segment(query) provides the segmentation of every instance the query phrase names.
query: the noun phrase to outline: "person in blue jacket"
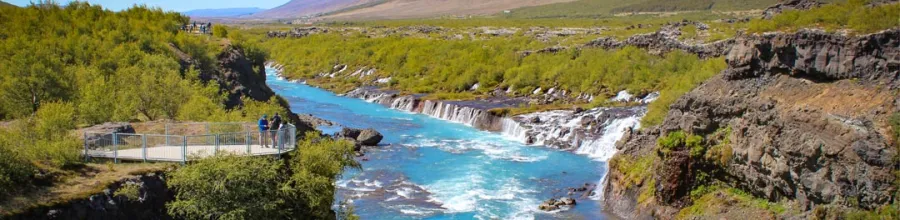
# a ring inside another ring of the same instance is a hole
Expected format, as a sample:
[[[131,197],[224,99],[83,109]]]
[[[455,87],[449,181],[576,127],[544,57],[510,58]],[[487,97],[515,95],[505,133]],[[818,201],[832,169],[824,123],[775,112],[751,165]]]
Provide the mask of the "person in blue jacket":
[[[259,130],[260,130],[259,137],[260,146],[264,147],[268,147],[266,139],[269,123],[267,119],[267,115],[263,115],[259,120],[258,122]]]

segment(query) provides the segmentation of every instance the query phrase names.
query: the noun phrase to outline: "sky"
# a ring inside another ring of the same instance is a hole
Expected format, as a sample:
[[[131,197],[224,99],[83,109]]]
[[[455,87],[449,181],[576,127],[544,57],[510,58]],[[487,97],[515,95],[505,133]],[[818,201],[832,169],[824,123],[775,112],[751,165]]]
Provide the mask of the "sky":
[[[267,9],[279,6],[290,0],[254,0],[250,1],[244,0],[134,0],[85,0],[92,4],[99,4],[108,9],[116,11],[128,8],[135,4],[145,4],[149,6],[158,6],[166,10],[182,12],[197,9],[209,9],[232,8],[255,7]],[[1,0],[19,6],[26,6],[33,2],[38,2],[38,0]],[[57,0],[57,2],[64,4],[72,0]]]

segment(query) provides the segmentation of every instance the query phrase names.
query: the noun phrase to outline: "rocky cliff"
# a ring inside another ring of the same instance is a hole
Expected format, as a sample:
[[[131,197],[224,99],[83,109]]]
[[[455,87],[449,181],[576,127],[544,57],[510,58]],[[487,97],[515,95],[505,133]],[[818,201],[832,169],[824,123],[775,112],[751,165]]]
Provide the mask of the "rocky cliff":
[[[302,119],[295,114],[291,112],[288,102],[282,98],[277,96],[274,92],[266,83],[265,67],[266,63],[265,57],[249,53],[243,48],[229,44],[217,55],[214,67],[209,70],[200,70],[198,78],[206,82],[213,82],[217,84],[222,92],[226,93],[227,97],[224,104],[228,109],[244,105],[242,98],[246,98],[257,101],[266,102],[274,97],[278,99],[279,103],[289,112],[289,120],[296,125],[300,133],[315,130],[311,122]],[[194,59],[171,44],[169,49],[180,58],[179,62],[185,72],[188,68],[201,66],[200,62]]]
[[[670,218],[680,209],[693,203],[690,192],[704,184],[720,183],[771,201],[787,200],[796,202],[801,210],[811,210],[823,205],[831,205],[869,210],[891,202],[894,198],[898,150],[888,119],[900,110],[900,31],[896,29],[863,36],[847,36],[807,30],[789,34],[783,33],[739,36],[727,56],[729,68],[682,97],[673,104],[664,122],[656,127],[628,132],[618,144],[620,164],[612,162],[604,193],[605,209],[624,218]],[[628,167],[638,163],[628,159],[644,159],[651,162],[649,173],[636,172]],[[682,132],[691,137],[672,142],[673,134]]]
[[[132,177],[121,180],[107,186],[102,192],[60,204],[49,204],[45,206],[28,209],[24,212],[2,217],[6,219],[27,219],[31,220],[36,219],[175,219],[167,214],[165,203],[174,199],[174,193],[167,188],[163,172],[153,172]]]

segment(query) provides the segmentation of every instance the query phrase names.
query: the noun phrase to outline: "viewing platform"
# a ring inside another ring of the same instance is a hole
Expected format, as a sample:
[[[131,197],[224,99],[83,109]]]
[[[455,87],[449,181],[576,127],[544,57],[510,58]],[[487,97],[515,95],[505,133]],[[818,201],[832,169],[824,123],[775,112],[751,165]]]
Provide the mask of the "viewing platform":
[[[254,123],[195,123],[173,124],[167,123],[160,126],[162,132],[135,133],[113,132],[100,132],[84,131],[84,147],[83,155],[87,161],[93,158],[111,159],[117,163],[121,161],[138,161],[186,162],[224,153],[249,156],[279,155],[292,151],[296,148],[296,127],[290,124],[285,124],[280,130],[260,132]],[[155,129],[145,129],[151,131]]]

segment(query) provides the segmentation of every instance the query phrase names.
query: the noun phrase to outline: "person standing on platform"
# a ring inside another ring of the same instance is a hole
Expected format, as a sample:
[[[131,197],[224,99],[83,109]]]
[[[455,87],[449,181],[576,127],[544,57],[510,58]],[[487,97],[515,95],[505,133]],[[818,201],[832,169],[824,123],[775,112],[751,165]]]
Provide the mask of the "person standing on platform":
[[[269,129],[269,123],[267,119],[267,115],[263,115],[259,120],[258,122],[259,130],[260,130],[259,134],[259,138],[258,138],[260,146],[265,147],[267,147],[266,139],[267,133],[266,131]]]
[[[273,148],[274,148],[279,145],[278,141],[278,132],[280,131],[281,127],[282,120],[278,113],[276,112],[272,118],[271,124],[269,127],[269,129],[271,133],[271,140],[272,138]]]

